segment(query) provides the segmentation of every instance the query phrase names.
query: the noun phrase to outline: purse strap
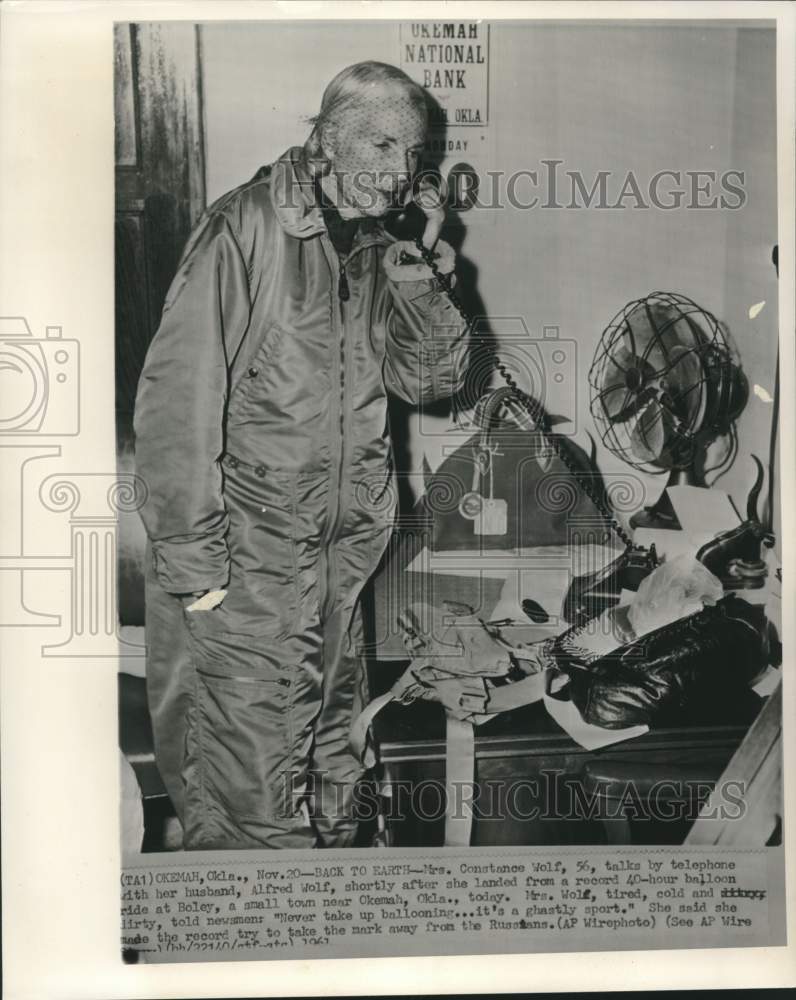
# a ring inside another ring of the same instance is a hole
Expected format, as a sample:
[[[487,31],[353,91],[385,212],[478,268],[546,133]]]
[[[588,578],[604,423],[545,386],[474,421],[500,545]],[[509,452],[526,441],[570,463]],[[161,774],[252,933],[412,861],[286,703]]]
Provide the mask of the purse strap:
[[[475,408],[474,421],[480,431],[479,446],[482,450],[489,450],[490,437],[498,416],[499,411],[506,401],[514,395],[509,387],[502,387],[484,396],[478,401]]]

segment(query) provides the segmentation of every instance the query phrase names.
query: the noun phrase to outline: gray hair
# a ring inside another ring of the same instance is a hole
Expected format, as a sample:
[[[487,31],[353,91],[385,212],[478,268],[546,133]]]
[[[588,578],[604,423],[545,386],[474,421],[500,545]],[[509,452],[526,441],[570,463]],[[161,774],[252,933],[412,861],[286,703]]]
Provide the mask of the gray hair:
[[[327,86],[324,92],[319,113],[309,120],[313,129],[304,146],[305,155],[310,164],[323,160],[322,140],[324,131],[338,126],[346,114],[356,107],[360,107],[372,93],[373,89],[384,85],[402,89],[411,104],[423,118],[427,118],[428,112],[427,96],[423,88],[397,67],[384,63],[372,61],[364,61],[347,67],[338,73]]]

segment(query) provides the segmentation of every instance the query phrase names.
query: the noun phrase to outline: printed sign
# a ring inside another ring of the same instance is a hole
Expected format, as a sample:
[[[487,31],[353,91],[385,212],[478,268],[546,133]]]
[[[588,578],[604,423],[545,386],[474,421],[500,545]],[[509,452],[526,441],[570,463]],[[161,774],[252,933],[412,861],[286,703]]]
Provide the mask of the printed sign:
[[[488,97],[489,41],[489,27],[481,22],[412,22],[400,25],[401,68],[428,91],[435,103],[432,114],[432,126],[435,131],[449,127],[483,128],[489,121]]]
[[[474,21],[413,21],[401,23],[399,31],[400,67],[427,91],[431,99],[429,135],[426,150],[426,161],[439,170],[449,189],[449,205],[454,211],[467,212],[476,205],[480,179],[489,167],[489,25]],[[470,216],[492,217],[495,213],[475,211]]]

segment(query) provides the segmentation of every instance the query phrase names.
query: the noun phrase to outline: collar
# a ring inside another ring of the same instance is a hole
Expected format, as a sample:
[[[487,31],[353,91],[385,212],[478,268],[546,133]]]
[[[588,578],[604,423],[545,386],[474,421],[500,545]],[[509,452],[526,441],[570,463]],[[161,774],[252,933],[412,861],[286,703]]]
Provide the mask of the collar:
[[[291,147],[272,165],[270,192],[272,206],[281,227],[290,236],[305,239],[321,234],[328,234],[321,209],[316,200],[313,181],[304,163],[302,147]],[[366,218],[360,223],[352,248],[352,254],[373,244],[389,245],[395,239],[385,231],[380,221]]]

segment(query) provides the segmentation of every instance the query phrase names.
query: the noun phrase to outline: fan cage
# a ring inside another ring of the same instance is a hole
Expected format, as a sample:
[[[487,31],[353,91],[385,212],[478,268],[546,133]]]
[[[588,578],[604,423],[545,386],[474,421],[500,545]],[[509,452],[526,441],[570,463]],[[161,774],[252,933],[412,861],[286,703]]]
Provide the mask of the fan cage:
[[[655,474],[688,467],[693,463],[696,451],[724,430],[726,421],[736,415],[731,412],[733,378],[739,367],[723,328],[715,316],[686,296],[677,293],[657,291],[627,304],[611,321],[604,330],[588,375],[591,392],[591,413],[604,446],[637,470]],[[639,413],[621,422],[609,410],[609,403],[615,413],[620,413],[633,407],[637,388],[616,382],[605,385],[607,372],[617,370],[628,376],[629,372],[617,359],[621,349],[629,349],[634,358],[648,367],[657,385],[665,384],[666,376],[690,354],[698,361],[700,376],[675,400],[680,407],[686,402],[694,412],[685,418],[664,394],[655,398],[658,405],[649,426],[642,428],[641,439],[659,430],[654,425],[656,419],[669,421],[665,431],[665,453],[648,460],[637,455],[638,443],[631,439],[632,428],[639,428]],[[637,351],[633,320],[642,316],[654,333],[641,352]],[[649,365],[652,355],[663,357],[664,365]],[[681,345],[683,349],[673,357],[672,348]],[[668,318],[660,323],[661,313]]]

